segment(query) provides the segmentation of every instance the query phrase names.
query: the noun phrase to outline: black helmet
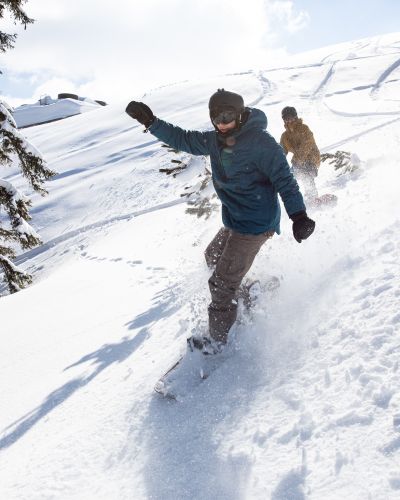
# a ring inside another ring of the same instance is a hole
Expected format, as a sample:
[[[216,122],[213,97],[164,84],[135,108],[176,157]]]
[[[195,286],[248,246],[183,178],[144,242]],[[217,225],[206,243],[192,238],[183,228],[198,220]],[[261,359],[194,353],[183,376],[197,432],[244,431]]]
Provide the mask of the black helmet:
[[[209,112],[211,120],[216,130],[218,131],[218,123],[224,123],[226,124],[232,121],[236,121],[236,129],[240,128],[243,122],[242,120],[244,116],[243,114],[245,110],[243,98],[238,94],[222,89],[218,89],[218,91],[212,95],[209,101]]]
[[[282,119],[284,120],[287,118],[297,118],[297,112],[295,108],[290,106],[288,106],[283,108],[281,113],[282,115]]]
[[[210,98],[209,103],[209,108],[211,117],[215,112],[227,109],[233,109],[239,114],[244,111],[244,102],[243,98],[239,94],[222,89],[218,89]]]

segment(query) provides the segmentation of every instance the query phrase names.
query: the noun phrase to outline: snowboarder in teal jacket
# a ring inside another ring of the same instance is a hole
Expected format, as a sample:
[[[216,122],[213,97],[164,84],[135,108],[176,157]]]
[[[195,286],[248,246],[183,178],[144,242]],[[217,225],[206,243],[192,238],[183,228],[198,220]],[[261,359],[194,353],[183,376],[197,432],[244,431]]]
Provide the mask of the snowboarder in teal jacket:
[[[223,226],[207,248],[205,253],[207,264],[215,270],[209,281],[212,301],[209,306],[209,337],[205,337],[200,344],[207,351],[219,351],[222,344],[226,343],[229,330],[235,321],[237,313],[237,294],[243,279],[263,243],[275,233],[280,233],[280,210],[278,192],[289,216],[293,221],[293,236],[299,243],[309,237],[314,230],[315,222],[308,217],[301,193],[281,147],[267,131],[267,117],[261,110],[244,106],[243,98],[235,93],[220,89],[209,99],[209,111],[214,130],[202,132],[185,130],[155,117],[150,108],[144,103],[133,101],[128,104],[126,113],[141,123],[157,138],[176,149],[195,155],[209,155],[212,169],[212,179],[217,194],[221,201]]]

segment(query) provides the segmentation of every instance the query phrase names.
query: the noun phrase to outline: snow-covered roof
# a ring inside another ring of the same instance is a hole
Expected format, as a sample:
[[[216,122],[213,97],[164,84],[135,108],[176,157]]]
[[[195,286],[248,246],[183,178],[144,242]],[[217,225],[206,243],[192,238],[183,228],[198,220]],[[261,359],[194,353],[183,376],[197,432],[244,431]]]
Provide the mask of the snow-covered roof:
[[[65,118],[97,109],[102,106],[95,101],[88,99],[83,100],[70,98],[60,99],[52,99],[46,96],[33,104],[25,104],[15,108],[13,115],[18,127],[21,128],[49,122]]]

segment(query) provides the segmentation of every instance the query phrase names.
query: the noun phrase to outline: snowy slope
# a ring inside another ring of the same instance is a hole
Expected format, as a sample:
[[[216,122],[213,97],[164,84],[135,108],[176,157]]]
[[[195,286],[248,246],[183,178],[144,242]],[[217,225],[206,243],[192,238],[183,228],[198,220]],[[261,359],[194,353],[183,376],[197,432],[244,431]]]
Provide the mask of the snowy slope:
[[[207,97],[220,86],[243,93],[246,102],[267,112],[270,132],[279,139],[282,129],[280,110],[285,105],[295,105],[324,151],[348,150],[362,158],[359,173],[338,176],[331,165],[323,164],[318,180],[319,192],[335,192],[340,199],[335,209],[308,211],[317,222],[316,234],[299,246],[292,237],[289,221],[283,213],[282,232],[263,248],[250,273],[262,280],[271,274],[281,277],[281,288],[275,296],[261,298],[251,317],[233,328],[232,355],[199,388],[193,397],[177,403],[161,400],[152,390],[155,381],[183,349],[191,328],[206,317],[208,273],[202,251],[220,226],[219,212],[204,220],[185,214],[183,191],[196,183],[205,166],[203,159],[170,153],[123,112],[126,102],[62,121],[27,129],[27,136],[42,152],[59,175],[49,184],[50,196],[34,200],[34,221],[46,244],[19,257],[20,264],[36,276],[33,287],[0,300],[3,340],[0,367],[2,390],[0,417],[0,498],[12,499],[305,499],[394,499],[400,496],[399,277],[398,152],[400,137],[400,37],[399,33],[326,48],[297,58],[290,67],[220,77],[200,83],[187,82],[155,90],[142,98],[159,116],[187,128],[208,128]],[[178,157],[190,163],[187,170],[173,179],[157,171]],[[19,175],[9,169],[8,177],[21,186]]]

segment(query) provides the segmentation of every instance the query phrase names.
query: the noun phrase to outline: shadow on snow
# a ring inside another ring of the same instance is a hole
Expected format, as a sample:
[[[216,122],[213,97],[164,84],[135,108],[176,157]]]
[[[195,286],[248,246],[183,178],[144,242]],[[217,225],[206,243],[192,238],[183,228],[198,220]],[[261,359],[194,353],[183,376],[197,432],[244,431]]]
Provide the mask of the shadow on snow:
[[[15,427],[13,430],[0,439],[0,449],[7,448],[12,445],[22,437],[35,425],[43,418],[72,396],[76,391],[84,387],[96,377],[105,369],[114,364],[123,362],[141,345],[148,335],[147,329],[143,329],[136,334],[133,338],[124,337],[121,342],[113,344],[106,344],[99,349],[83,357],[75,363],[67,367],[64,371],[84,363],[89,362],[95,367],[94,371],[88,376],[73,379],[55,390],[48,395],[41,405],[36,408],[7,427],[5,430]]]

